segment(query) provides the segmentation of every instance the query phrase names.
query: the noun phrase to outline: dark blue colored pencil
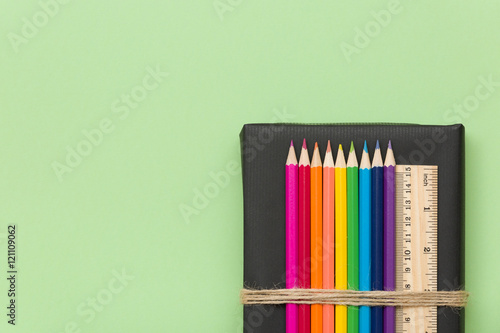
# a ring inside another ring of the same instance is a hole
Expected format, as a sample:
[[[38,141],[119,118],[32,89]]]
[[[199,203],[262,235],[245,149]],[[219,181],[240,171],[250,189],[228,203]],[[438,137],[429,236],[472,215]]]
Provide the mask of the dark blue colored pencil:
[[[379,144],[377,140],[376,148],[372,164],[372,224],[372,272],[371,283],[372,281],[372,290],[383,290],[383,276],[384,264],[383,260],[384,234],[384,173],[383,162]],[[383,333],[383,307],[372,307],[371,312],[371,322],[372,328],[371,333]]]

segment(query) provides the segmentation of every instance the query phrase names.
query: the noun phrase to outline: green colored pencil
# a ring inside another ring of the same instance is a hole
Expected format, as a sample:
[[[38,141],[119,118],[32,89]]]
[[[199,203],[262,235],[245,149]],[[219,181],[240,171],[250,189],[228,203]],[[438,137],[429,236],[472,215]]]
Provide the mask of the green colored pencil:
[[[347,263],[348,285],[348,289],[355,290],[359,290],[359,236],[358,213],[358,175],[358,163],[353,142],[351,142],[351,146],[347,164],[347,245],[348,259]],[[347,331],[350,333],[359,333],[359,308],[354,306],[348,306]]]

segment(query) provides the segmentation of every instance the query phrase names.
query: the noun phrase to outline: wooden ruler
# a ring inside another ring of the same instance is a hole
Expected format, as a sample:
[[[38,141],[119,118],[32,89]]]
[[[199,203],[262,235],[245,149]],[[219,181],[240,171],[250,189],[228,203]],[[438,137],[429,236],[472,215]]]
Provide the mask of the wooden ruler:
[[[413,291],[437,291],[438,237],[438,166],[397,165],[395,170],[396,178],[396,202],[395,206],[396,212],[396,290]],[[437,307],[398,307],[396,311],[396,332],[401,333],[418,332],[437,333]]]

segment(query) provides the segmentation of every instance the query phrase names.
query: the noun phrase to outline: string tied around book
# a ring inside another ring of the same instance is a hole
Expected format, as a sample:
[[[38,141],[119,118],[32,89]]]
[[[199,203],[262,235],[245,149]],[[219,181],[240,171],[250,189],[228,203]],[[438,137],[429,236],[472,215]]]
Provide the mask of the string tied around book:
[[[389,306],[396,307],[400,306],[409,307],[432,307],[436,306],[453,307],[465,307],[468,299],[469,293],[463,290],[447,291],[426,291],[422,292],[408,291],[362,291],[348,290],[326,289],[267,289],[260,290],[250,289],[241,289],[240,296],[241,303],[245,305],[284,304],[288,303],[301,304],[330,304],[352,306]]]

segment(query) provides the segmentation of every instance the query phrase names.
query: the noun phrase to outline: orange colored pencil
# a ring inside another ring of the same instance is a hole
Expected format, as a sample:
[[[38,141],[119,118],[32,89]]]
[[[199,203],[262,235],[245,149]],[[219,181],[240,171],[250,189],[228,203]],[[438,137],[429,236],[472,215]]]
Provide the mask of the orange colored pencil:
[[[316,142],[311,163],[311,289],[322,289],[323,285],[322,281],[323,277],[323,268],[322,257],[323,253],[322,246],[322,176],[323,171],[321,159],[319,152],[318,144]],[[313,304],[311,307],[311,333],[322,333],[323,315],[322,305],[318,304]]]
[[[330,144],[329,140],[323,164],[323,289],[334,289],[335,285],[334,281],[335,265],[334,267],[335,257],[334,251],[335,247],[335,175],[334,162]],[[335,305],[323,305],[323,332],[334,332]]]

